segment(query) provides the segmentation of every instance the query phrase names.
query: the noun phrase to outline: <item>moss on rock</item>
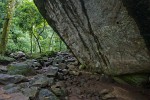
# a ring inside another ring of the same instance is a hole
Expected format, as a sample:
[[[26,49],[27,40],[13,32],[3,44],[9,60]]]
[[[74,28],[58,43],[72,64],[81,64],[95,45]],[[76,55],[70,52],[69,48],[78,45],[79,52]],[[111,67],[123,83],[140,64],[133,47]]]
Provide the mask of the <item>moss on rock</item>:
[[[15,61],[15,59],[10,57],[4,56],[0,56],[0,63],[8,64],[9,63]]]
[[[11,64],[7,67],[8,69],[8,74],[14,75],[18,74],[21,75],[31,75],[35,73],[34,69],[29,65],[25,63],[17,63],[15,64]]]
[[[148,83],[149,79],[149,74],[132,74],[130,75],[125,75],[114,77],[114,80],[119,83],[123,84],[127,84],[135,86],[142,86],[147,83]]]

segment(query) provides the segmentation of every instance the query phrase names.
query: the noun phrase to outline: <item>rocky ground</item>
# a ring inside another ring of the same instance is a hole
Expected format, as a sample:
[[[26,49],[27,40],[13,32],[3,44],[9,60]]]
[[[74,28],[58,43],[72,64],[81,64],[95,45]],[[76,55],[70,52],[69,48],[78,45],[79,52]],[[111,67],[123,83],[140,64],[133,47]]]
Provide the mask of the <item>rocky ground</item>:
[[[49,57],[43,57],[36,59],[26,59],[24,54],[20,53],[19,55],[10,55],[13,57],[18,60],[8,64],[1,64],[0,67],[0,100],[150,100],[150,91],[147,89],[143,89],[139,87],[135,87],[127,85],[123,85],[117,84],[114,80],[107,76],[94,73],[87,72],[80,69],[81,66],[80,66],[78,62],[72,54],[68,53],[59,52],[53,56]]]

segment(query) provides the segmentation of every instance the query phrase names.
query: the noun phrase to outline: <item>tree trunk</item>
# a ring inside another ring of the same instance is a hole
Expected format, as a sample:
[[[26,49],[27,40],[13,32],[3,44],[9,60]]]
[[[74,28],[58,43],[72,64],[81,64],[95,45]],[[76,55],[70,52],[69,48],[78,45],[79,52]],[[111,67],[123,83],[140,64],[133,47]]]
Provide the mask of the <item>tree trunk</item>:
[[[36,36],[34,32],[33,35],[37,43],[38,48],[40,53],[42,53],[42,50],[39,39],[39,36]]]
[[[31,32],[29,33],[30,37],[30,52],[32,55],[33,51],[33,32]]]
[[[9,0],[7,6],[7,13],[3,27],[2,36],[1,37],[0,50],[0,54],[4,55],[5,51],[6,51],[6,47],[8,39],[8,35],[10,27],[11,22],[13,15],[15,7],[15,0]]]
[[[147,39],[144,37],[149,36],[150,30],[149,32],[150,26],[150,19],[144,15],[149,13],[149,0],[41,0],[34,0],[35,3],[40,12],[47,21],[52,28],[53,28],[72,51],[77,58],[82,64],[88,68],[92,68],[100,72],[111,75],[116,75],[138,73],[150,73],[150,58],[148,46],[150,48],[148,38]],[[139,12],[142,15],[138,15]],[[145,11],[146,13],[141,12]]]

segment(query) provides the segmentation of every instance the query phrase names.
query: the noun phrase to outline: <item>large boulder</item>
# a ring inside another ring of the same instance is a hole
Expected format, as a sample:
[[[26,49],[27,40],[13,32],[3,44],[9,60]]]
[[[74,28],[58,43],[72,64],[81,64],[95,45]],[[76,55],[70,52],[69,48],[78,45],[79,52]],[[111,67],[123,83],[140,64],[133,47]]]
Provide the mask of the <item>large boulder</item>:
[[[8,74],[17,75],[15,74],[24,75],[31,75],[35,74],[35,71],[33,67],[30,67],[32,66],[24,62],[19,62],[21,63],[13,63],[9,65],[8,65],[7,69],[8,67]]]
[[[4,74],[0,74],[0,84],[4,84],[4,85],[12,83],[18,83],[23,81],[27,81],[27,80],[24,76],[20,75],[14,75]]]
[[[149,40],[150,36],[150,22],[149,15],[150,11],[149,0],[42,0],[44,1],[38,0],[34,0],[35,3],[40,12],[50,25],[58,34],[71,50],[73,53],[81,63],[83,65],[91,69],[93,68],[96,71],[111,75],[117,75],[139,73],[150,73],[150,50],[149,52],[150,42]]]
[[[24,52],[20,51],[13,53],[10,54],[10,57],[12,57],[16,59],[19,59],[26,56]]]

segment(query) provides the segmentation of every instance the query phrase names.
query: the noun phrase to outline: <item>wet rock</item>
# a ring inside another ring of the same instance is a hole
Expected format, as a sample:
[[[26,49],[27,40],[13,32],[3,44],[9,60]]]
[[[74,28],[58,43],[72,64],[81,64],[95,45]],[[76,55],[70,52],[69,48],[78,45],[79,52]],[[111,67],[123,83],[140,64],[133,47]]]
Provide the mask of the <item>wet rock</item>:
[[[35,74],[35,70],[31,67],[31,65],[26,64],[28,63],[22,62],[20,63],[14,63],[10,64],[7,68],[8,68],[8,73],[12,75],[18,75],[16,74],[23,75],[31,75]]]
[[[28,88],[25,88],[21,90],[23,94],[31,99],[35,98],[38,92],[38,89],[40,88],[36,87],[32,87]]]
[[[0,83],[5,85],[8,84],[12,83],[16,83],[24,81],[28,81],[27,80],[23,75],[12,75],[4,74],[0,74]]]
[[[58,98],[54,93],[47,89],[43,89],[41,90],[40,90],[38,98],[40,99],[38,100],[60,100]]]
[[[30,82],[31,85],[32,83],[32,86],[43,87],[49,86],[49,85],[53,84],[54,80],[54,78],[49,78],[43,75],[38,75],[34,77]]]

